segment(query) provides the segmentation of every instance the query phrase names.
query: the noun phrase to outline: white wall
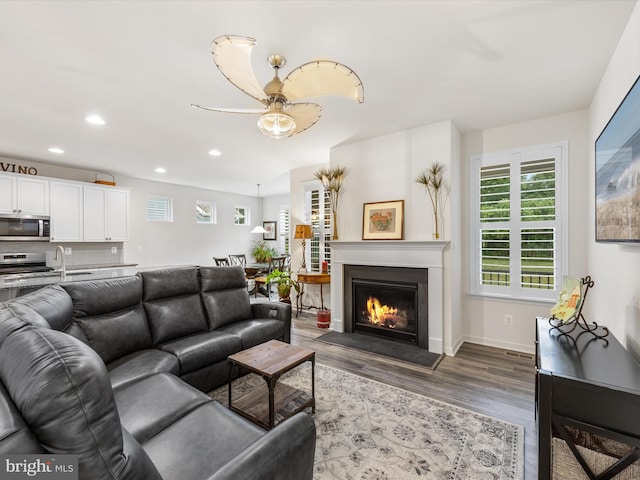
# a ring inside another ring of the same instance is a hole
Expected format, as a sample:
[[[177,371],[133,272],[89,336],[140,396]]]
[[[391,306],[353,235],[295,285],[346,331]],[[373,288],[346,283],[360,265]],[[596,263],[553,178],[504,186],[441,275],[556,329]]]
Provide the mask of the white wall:
[[[467,134],[463,136],[463,156],[465,163],[463,170],[462,266],[464,282],[463,287],[468,294],[470,282],[470,260],[469,251],[471,234],[470,230],[469,165],[470,158],[474,155],[567,140],[569,145],[569,220],[569,274],[580,278],[589,274],[587,266],[587,209],[592,200],[588,195],[589,144],[588,139],[588,112],[584,110]],[[523,302],[516,300],[504,300],[468,295],[464,298],[463,309],[465,339],[471,342],[533,353],[535,316],[548,316],[552,303]],[[513,315],[513,326],[504,326],[504,314]]]
[[[277,236],[275,241],[266,241],[270,246],[278,251],[278,253],[283,254],[280,250],[280,221],[279,216],[280,210],[284,207],[288,207],[290,202],[289,194],[284,194],[282,195],[278,195],[262,198],[262,209],[264,221],[276,221],[278,226]],[[263,236],[259,235],[257,239],[261,240]]]
[[[454,354],[462,340],[462,320],[460,307],[461,301],[459,257],[460,245],[460,198],[461,194],[460,179],[460,136],[453,122],[447,121],[336,147],[331,150],[331,165],[348,167],[349,173],[345,180],[338,218],[340,240],[357,241],[362,239],[363,203],[404,200],[404,240],[433,240],[434,222],[431,204],[423,186],[414,182],[417,176],[436,161],[446,165],[445,174],[452,186],[450,199],[444,211],[445,222],[440,238],[451,242],[445,253],[444,318],[444,352]]]
[[[630,246],[602,243],[595,243],[594,220],[595,216],[595,155],[592,147],[589,152],[588,179],[589,202],[587,206],[589,221],[589,227],[586,233],[589,240],[588,257],[589,272],[596,285],[590,293],[585,306],[587,319],[608,326],[616,337],[640,358],[640,245]],[[589,111],[590,117],[589,144],[593,146],[596,139],[640,73],[640,2],[635,7],[625,30],[594,97]]]
[[[118,187],[130,188],[130,241],[122,243],[123,255],[110,255],[111,244],[105,244],[104,253],[100,249],[100,244],[73,244],[73,251],[83,252],[82,256],[74,256],[71,264],[96,263],[106,263],[109,258],[127,263],[136,263],[142,266],[197,265],[209,265],[213,263],[212,257],[223,257],[228,255],[246,253],[249,262],[254,260],[249,254],[252,240],[262,239],[262,235],[249,233],[254,226],[262,223],[263,217],[259,205],[270,205],[269,201],[263,197],[259,203],[257,196],[247,196],[195,188],[181,185],[118,176],[115,180]],[[25,161],[0,157],[0,161],[37,167],[39,176],[94,182],[94,172],[31,161]],[[173,197],[174,222],[146,222],[146,198],[148,194]],[[217,207],[217,225],[197,224],[195,220],[195,204],[197,200],[214,202]],[[233,226],[233,214],[235,205],[248,206],[251,212],[251,226]],[[3,242],[0,248],[10,248],[12,252],[23,244]],[[277,214],[268,209],[270,217],[277,219]],[[48,252],[49,243],[42,246]],[[283,197],[275,201],[281,205]]]

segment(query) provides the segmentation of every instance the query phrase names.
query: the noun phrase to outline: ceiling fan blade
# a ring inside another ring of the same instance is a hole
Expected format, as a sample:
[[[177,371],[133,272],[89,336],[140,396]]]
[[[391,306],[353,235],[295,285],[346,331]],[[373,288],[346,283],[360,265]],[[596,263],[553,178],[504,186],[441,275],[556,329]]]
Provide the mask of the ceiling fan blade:
[[[202,106],[195,104],[191,104],[192,107],[210,111],[213,111],[227,113],[250,114],[260,114],[265,112],[265,108],[228,108],[210,107]]]
[[[245,93],[259,101],[266,104],[267,97],[255,76],[251,64],[251,51],[256,42],[254,38],[230,35],[226,35],[215,38],[211,45],[211,51],[214,62],[222,74],[233,84]]]
[[[294,135],[302,132],[314,125],[321,118],[322,108],[320,105],[313,103],[298,103],[294,104],[289,104],[282,110],[293,117],[296,123],[296,127],[292,135]]]
[[[364,103],[364,97],[363,84],[355,72],[346,66],[336,62],[322,60],[307,63],[290,72],[283,81],[282,92],[289,101],[302,98],[329,95],[342,96]]]

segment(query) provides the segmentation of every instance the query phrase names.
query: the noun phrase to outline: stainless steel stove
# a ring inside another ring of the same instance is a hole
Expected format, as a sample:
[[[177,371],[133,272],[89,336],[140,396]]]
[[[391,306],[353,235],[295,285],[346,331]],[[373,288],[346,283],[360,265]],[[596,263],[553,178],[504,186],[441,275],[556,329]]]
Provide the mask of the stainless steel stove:
[[[28,274],[42,272],[49,272],[55,269],[46,265],[46,253],[5,253],[0,255],[0,275],[5,275]]]

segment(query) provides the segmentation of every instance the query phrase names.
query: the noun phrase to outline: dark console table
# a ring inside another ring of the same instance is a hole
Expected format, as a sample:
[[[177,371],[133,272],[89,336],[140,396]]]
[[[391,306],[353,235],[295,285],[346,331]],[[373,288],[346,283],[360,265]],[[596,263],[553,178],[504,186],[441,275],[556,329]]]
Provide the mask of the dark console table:
[[[567,442],[575,456],[577,450],[566,433],[566,426],[609,438],[631,446],[629,453],[600,475],[594,475],[582,461],[580,455],[576,456],[590,479],[610,479],[640,457],[640,366],[626,349],[611,334],[605,339],[599,339],[579,328],[568,335],[561,335],[562,330],[552,329],[547,319],[538,318],[536,332],[536,410],[538,425],[538,446],[539,452],[538,480],[547,480],[551,478],[552,466],[551,462],[552,428]]]

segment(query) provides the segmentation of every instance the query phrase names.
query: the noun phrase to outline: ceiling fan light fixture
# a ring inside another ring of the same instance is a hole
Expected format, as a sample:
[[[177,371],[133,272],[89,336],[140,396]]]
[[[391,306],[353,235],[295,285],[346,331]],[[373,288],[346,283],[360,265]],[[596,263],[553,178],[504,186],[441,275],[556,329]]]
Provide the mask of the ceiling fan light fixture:
[[[259,118],[257,124],[262,133],[273,138],[281,138],[290,136],[296,130],[296,122],[292,116],[284,112],[271,110],[262,114]]]

